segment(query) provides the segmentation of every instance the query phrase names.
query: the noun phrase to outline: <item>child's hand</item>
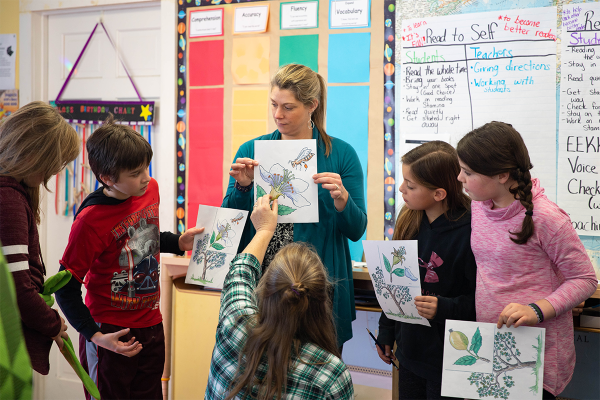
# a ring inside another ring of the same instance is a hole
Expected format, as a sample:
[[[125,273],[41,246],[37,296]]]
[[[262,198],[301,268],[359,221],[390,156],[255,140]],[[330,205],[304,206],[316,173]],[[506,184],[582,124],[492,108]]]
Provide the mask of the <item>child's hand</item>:
[[[131,339],[126,342],[119,341],[119,338],[129,333],[130,329],[127,328],[117,332],[105,334],[98,332],[91,337],[92,342],[102,347],[114,352],[128,357],[132,357],[136,355],[141,351],[143,346],[132,337]]]
[[[433,319],[437,312],[438,301],[437,297],[433,296],[415,296],[415,304],[419,315],[427,319]]]
[[[195,235],[199,234],[203,232],[205,228],[203,227],[197,228],[199,227],[195,227],[187,230],[180,236],[178,241],[179,247],[181,251],[191,251],[193,248],[194,239]]]
[[[385,345],[385,355],[382,351],[380,347],[376,345],[376,348],[379,356],[387,365],[391,364],[391,360],[395,360],[396,358],[393,353],[390,345]]]
[[[270,202],[270,196],[267,194],[258,198],[255,204],[250,218],[257,232],[261,231],[265,231],[273,233],[276,229],[278,213],[278,202],[276,198],[273,202],[271,207]]]
[[[575,318],[575,316],[579,316],[583,311],[583,309],[585,305],[585,301],[575,306],[572,310],[572,314]]]
[[[62,317],[59,317],[61,321],[61,328],[59,332],[56,336],[52,338],[57,344],[60,350],[62,351],[64,344],[62,338],[66,339],[68,338],[68,334],[66,333],[67,327],[66,323]]]
[[[528,325],[532,326],[538,324],[538,319],[536,314],[530,306],[517,303],[509,303],[504,309],[499,316],[497,328],[501,328],[505,324],[509,328],[512,324],[515,328],[522,325]]]

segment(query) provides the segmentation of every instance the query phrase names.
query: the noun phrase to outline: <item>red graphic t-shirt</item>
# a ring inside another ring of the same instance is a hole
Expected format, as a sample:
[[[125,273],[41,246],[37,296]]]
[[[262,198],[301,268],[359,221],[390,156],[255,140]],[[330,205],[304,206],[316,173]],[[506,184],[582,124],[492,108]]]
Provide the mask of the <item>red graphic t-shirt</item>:
[[[73,223],[67,247],[60,263],[73,273],[74,277],[85,284],[87,291],[85,303],[96,322],[138,328],[153,326],[161,322],[162,318],[159,308],[160,292],[159,287],[160,240],[159,219],[159,205],[160,201],[157,182],[152,179],[145,194],[139,197],[133,196],[119,204],[113,205],[96,204],[83,209]]]

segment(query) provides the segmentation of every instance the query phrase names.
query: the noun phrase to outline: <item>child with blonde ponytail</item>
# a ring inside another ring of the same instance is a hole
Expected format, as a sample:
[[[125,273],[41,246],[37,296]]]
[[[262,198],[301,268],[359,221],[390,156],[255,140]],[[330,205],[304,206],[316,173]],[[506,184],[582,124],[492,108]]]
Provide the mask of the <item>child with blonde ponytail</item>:
[[[575,363],[572,309],[596,291],[597,280],[590,260],[566,213],[546,197],[538,179],[532,179],[530,172],[532,167],[527,148],[519,132],[509,124],[493,121],[470,132],[459,141],[457,149],[461,169],[458,179],[472,200],[472,224],[471,245],[477,264],[476,312],[478,321],[497,323],[499,328],[503,325],[509,326],[533,325],[545,328],[544,399],[553,399],[564,389],[571,379]]]
[[[262,277],[261,264],[277,223],[277,199],[270,208],[268,194],[257,200],[251,217],[256,233],[243,252],[234,258],[224,284],[221,300],[221,306],[208,383],[205,394],[205,399],[281,399],[285,398],[304,399],[353,399],[353,387],[349,372],[341,360],[337,344],[330,295],[330,283],[324,266],[316,253],[300,242],[288,244],[279,251]]]

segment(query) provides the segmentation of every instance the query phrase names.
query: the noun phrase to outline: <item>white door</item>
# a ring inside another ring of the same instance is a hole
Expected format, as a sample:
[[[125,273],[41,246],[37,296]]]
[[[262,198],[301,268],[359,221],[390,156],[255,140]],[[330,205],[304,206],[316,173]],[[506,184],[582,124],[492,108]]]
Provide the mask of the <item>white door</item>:
[[[160,34],[161,30],[160,4],[128,8],[121,7],[98,9],[88,8],[81,12],[73,11],[47,14],[47,31],[45,47],[48,61],[47,78],[47,92],[49,100],[55,100],[73,65],[96,23],[101,18],[113,41],[117,47],[143,99],[158,101],[160,97],[161,45]],[[137,100],[137,96],[120,62],[103,29],[99,26],[91,40],[68,85],[60,100],[86,99],[103,100]],[[83,399],[82,383],[54,345],[50,357],[51,368],[48,376],[36,379],[36,397],[46,399]],[[46,196],[44,219],[40,228],[41,235],[45,237],[44,256],[48,277],[58,272],[59,262],[67,243],[73,216],[56,215],[54,193]],[[70,326],[68,330],[77,354],[79,334]],[[49,187],[55,193],[55,180],[51,179]],[[157,125],[153,130],[153,136],[160,134]]]

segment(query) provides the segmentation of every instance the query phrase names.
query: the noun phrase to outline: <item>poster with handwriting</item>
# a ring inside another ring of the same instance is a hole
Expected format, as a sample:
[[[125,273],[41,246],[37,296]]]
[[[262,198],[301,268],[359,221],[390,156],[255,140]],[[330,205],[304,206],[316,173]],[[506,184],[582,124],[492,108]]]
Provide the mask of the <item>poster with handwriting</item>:
[[[400,105],[397,109],[401,142],[420,140],[422,135],[450,135],[450,143],[454,145],[468,132],[490,121],[500,121],[512,124],[522,135],[528,148],[534,167],[532,175],[540,179],[550,200],[556,198],[555,168],[556,160],[556,6],[531,9],[519,9],[404,20],[400,33],[402,40],[400,96]],[[400,155],[406,151],[401,144]]]
[[[330,29],[366,28],[370,27],[371,23],[370,12],[371,0],[330,0],[329,17],[329,25]]]
[[[224,17],[223,19],[224,8],[218,9],[190,11],[189,36],[191,38],[198,37],[219,36],[223,36],[223,25]]]
[[[295,29],[299,29],[318,28],[318,15],[319,1],[302,1],[298,2],[281,3],[280,8],[280,30]]]
[[[563,5],[562,20],[560,104],[558,166],[558,191],[557,202],[570,216],[573,225],[579,235],[600,236],[600,2]]]
[[[243,34],[262,33],[266,32],[268,23],[270,4],[255,6],[239,6],[234,9],[233,34]]]

